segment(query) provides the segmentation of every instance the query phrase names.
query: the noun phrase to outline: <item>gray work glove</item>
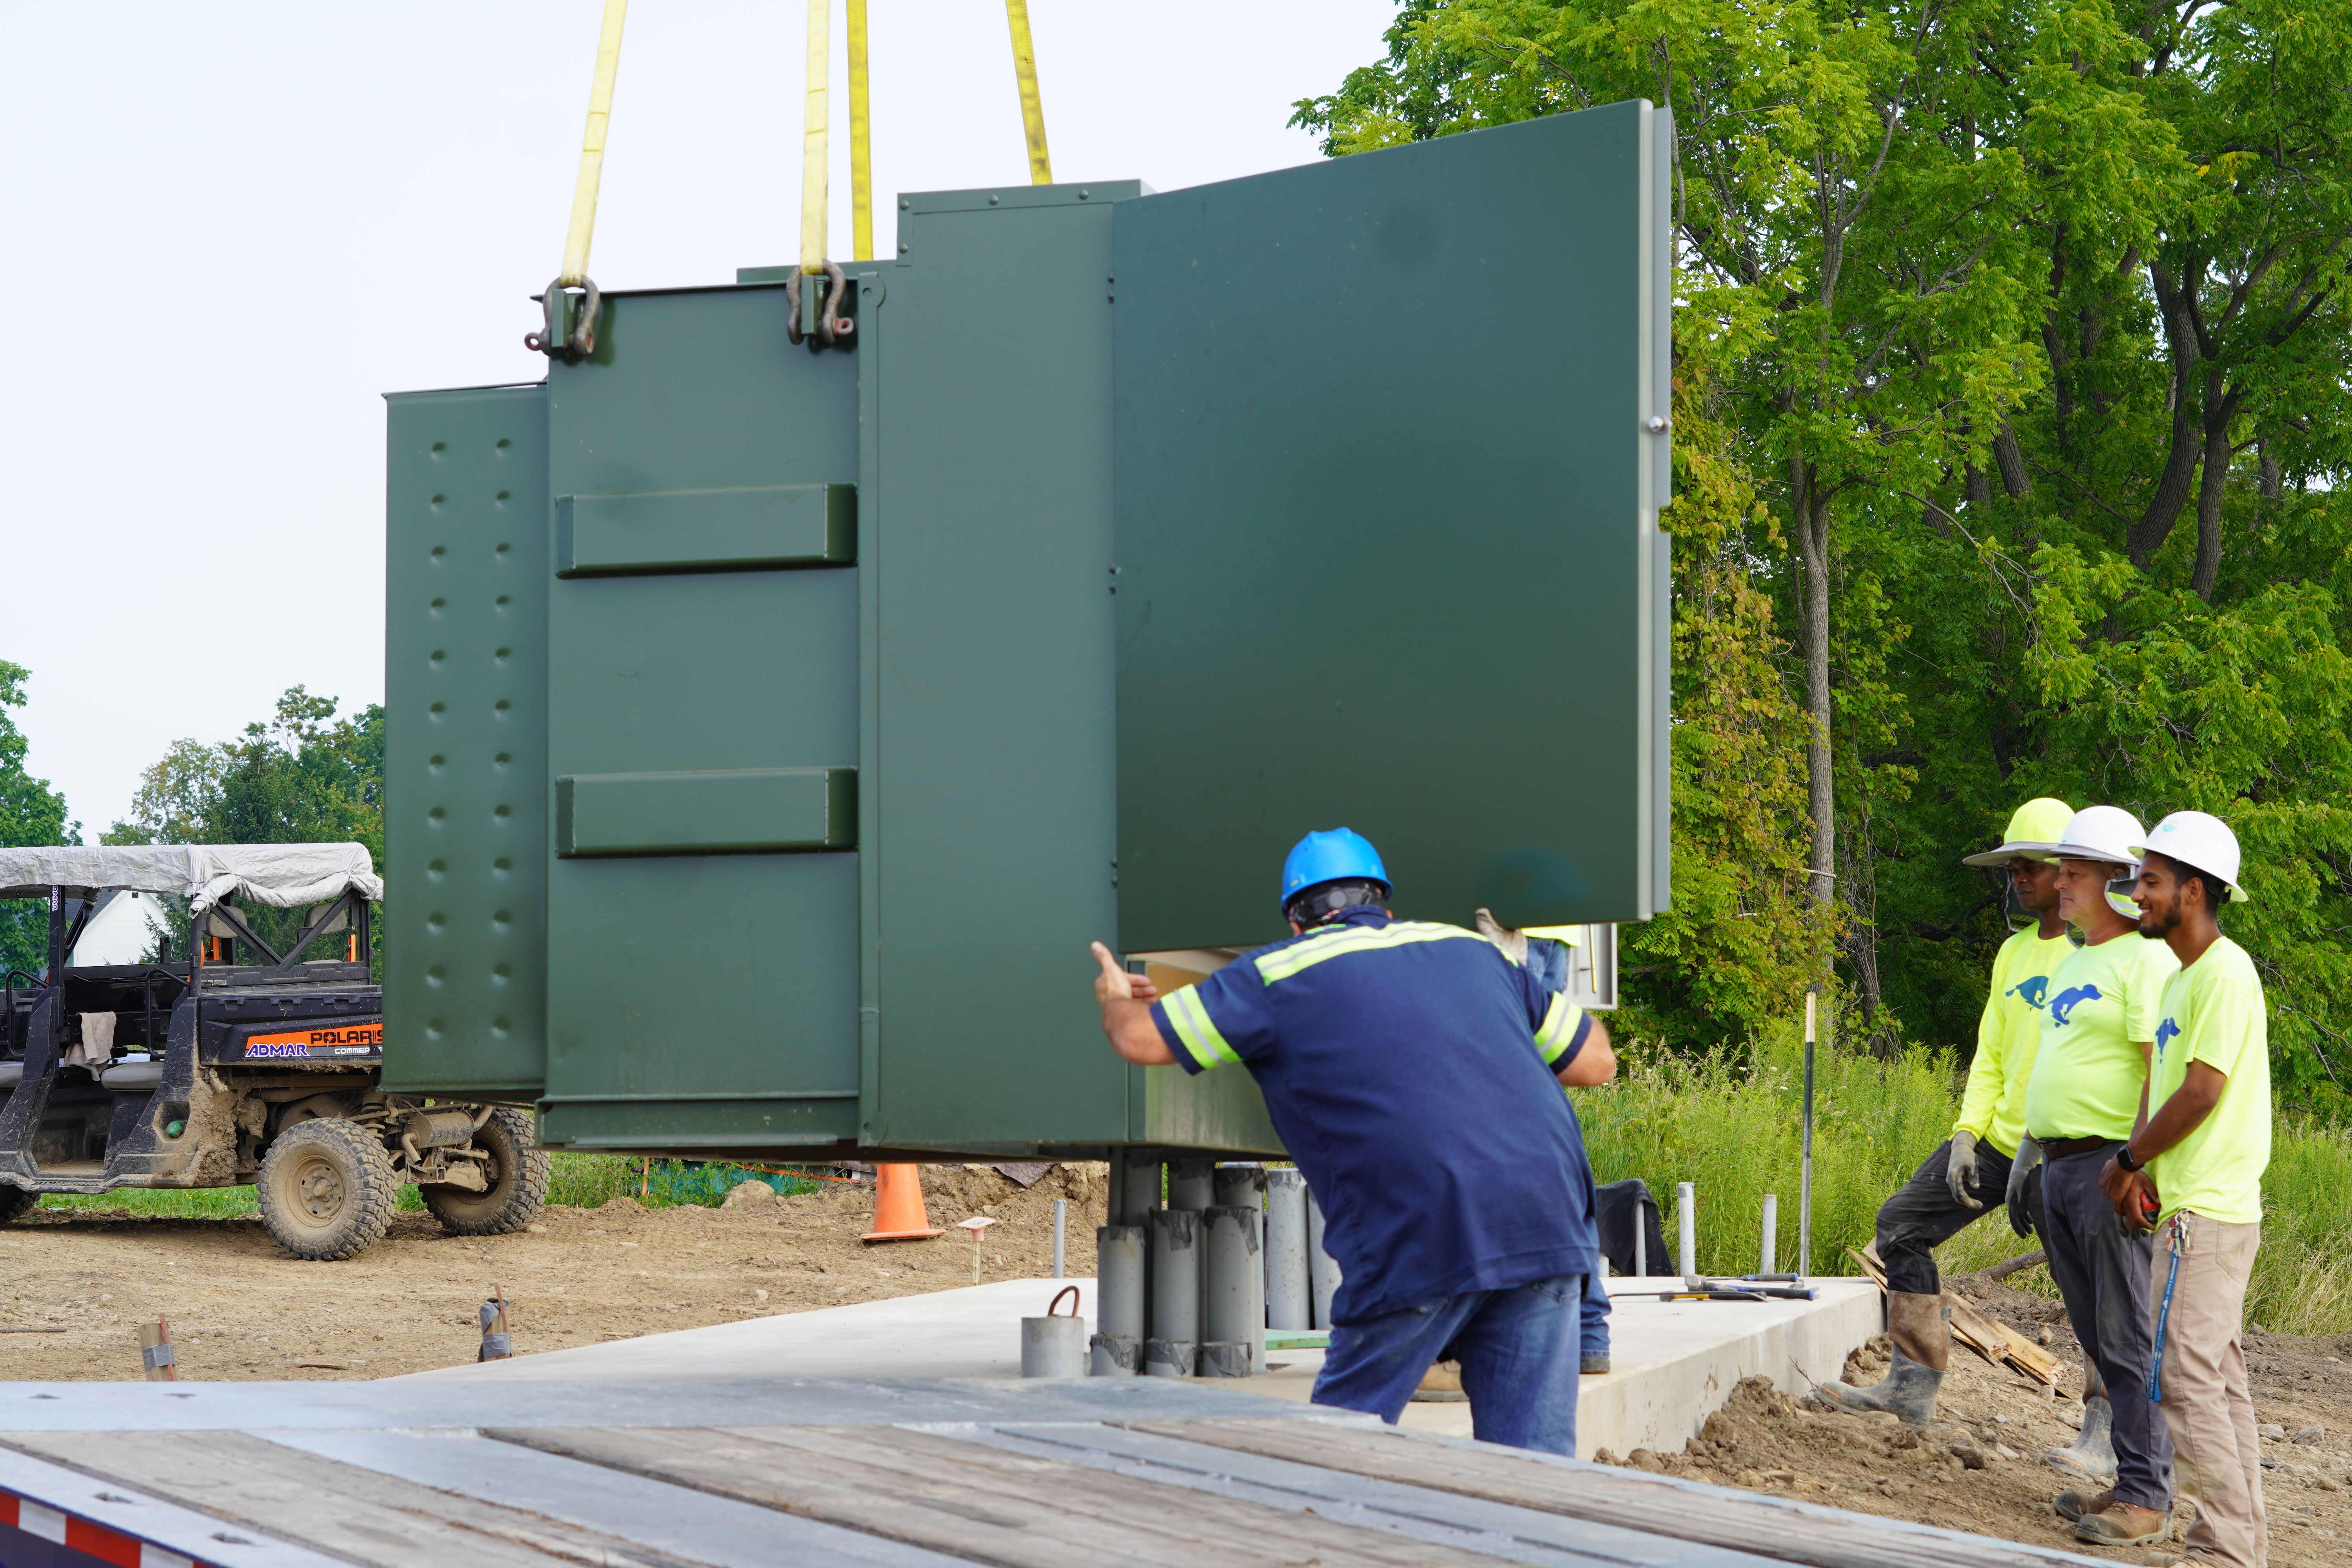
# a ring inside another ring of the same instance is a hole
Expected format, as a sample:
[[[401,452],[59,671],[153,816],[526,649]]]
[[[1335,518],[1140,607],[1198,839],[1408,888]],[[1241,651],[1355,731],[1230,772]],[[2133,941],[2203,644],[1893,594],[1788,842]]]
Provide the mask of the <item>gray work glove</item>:
[[[1974,1133],[1961,1130],[1954,1134],[1949,1145],[1947,1178],[1949,1192],[1954,1203],[1973,1210],[1980,1210],[1985,1205],[1976,1194],[1976,1160],[1979,1140]]]
[[[2006,1188],[2006,1206],[2012,1230],[2021,1238],[2030,1238],[2034,1233],[2027,1207],[2027,1197],[2032,1174],[2042,1162],[2042,1152],[2038,1142],[2030,1136],[2021,1138],[2011,1167]]]

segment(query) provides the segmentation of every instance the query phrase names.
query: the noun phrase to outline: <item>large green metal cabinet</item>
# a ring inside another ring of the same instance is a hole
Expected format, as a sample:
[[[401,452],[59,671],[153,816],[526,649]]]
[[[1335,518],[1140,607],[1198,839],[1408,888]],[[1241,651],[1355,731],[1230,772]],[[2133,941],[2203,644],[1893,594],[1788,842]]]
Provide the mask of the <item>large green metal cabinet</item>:
[[[1237,949],[1280,936],[1274,873],[1300,832],[1346,822],[1382,845],[1404,914],[1462,921],[1481,903],[1515,923],[1643,920],[1666,901],[1667,288],[1664,114],[1633,102],[1165,195],[1118,182],[901,196],[897,259],[851,267],[854,331],[832,349],[789,345],[783,268],[747,269],[733,286],[606,295],[593,355],[530,385],[394,396],[388,509],[387,1087],[534,1100],[551,1146],[799,1157],[1077,1152],[1126,1143],[1279,1152],[1247,1078],[1123,1068],[1097,1033],[1086,944],[1099,937],[1131,953]]]

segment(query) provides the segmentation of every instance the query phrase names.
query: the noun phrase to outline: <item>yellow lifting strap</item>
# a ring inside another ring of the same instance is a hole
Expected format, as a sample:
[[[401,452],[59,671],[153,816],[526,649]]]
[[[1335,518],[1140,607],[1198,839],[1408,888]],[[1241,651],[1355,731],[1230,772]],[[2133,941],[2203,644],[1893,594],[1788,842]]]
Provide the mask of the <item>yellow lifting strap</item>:
[[[606,0],[571,219],[558,286],[580,287],[585,279],[627,0]]]
[[[1035,68],[1026,0],[1005,0],[1025,132],[1032,182],[1036,185],[1053,183]]]
[[[871,259],[874,254],[866,13],[866,0],[845,0],[846,9],[854,257],[858,260]]]
[[[821,275],[826,271],[828,175],[827,140],[829,122],[829,27],[830,0],[809,0],[807,31],[807,77],[805,96],[800,271],[805,275]]]

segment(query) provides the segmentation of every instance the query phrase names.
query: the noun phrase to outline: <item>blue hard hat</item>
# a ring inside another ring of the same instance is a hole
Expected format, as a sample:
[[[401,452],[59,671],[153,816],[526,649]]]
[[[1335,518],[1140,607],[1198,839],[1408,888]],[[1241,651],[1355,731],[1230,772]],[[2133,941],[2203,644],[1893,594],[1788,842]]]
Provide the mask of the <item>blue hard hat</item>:
[[[1345,879],[1376,880],[1388,894],[1394,890],[1379,853],[1370,841],[1345,826],[1309,833],[1292,848],[1286,859],[1282,879],[1281,906],[1286,908],[1297,893],[1322,883]]]

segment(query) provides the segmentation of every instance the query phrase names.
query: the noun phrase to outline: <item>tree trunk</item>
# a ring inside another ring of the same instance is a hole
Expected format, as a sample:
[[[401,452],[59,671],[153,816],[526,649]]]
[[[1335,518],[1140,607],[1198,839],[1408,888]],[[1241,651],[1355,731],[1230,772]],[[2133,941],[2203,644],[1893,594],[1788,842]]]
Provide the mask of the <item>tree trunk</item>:
[[[2012,499],[2023,499],[2032,493],[2032,483],[2011,419],[2004,417],[1993,443],[1992,451],[2007,495]]]
[[[2160,308],[2160,317],[2172,360],[2172,427],[2166,463],[2147,509],[2129,532],[2126,546],[2135,563],[2144,566],[2167,537],[2193,493],[2192,483],[2204,443],[2204,433],[2192,391],[2194,373],[2202,353],[2189,311],[2189,290],[2196,283],[2193,275],[2178,285],[2161,266],[2151,264],[2150,274]]]
[[[1810,721],[1807,749],[1808,798],[1813,841],[1808,865],[1811,895],[1819,907],[1828,908],[1834,895],[1836,836],[1831,743],[1832,713],[1830,679],[1830,605],[1828,556],[1829,500],[1815,493],[1811,472],[1800,459],[1790,460],[1795,500],[1793,510],[1802,567],[1801,609],[1806,709]]]
[[[2270,443],[2265,441],[2261,444],[2259,451],[2260,469],[2260,493],[2265,500],[2274,502],[2283,498],[2283,475],[2281,464]]]
[[[1965,466],[1963,489],[1966,500],[1982,526],[1981,511],[1990,506],[1991,498],[1990,483],[1984,469],[1972,463]]]
[[[2198,502],[2198,542],[2191,587],[2198,595],[2210,602],[2217,581],[2221,552],[2221,510],[2231,460],[2230,426],[2237,401],[2236,395],[2220,395],[2218,387],[2209,387],[2208,401],[2213,414],[2206,422]]]

